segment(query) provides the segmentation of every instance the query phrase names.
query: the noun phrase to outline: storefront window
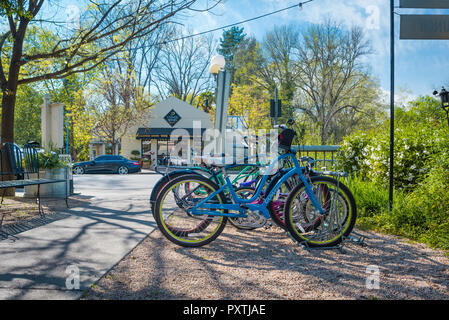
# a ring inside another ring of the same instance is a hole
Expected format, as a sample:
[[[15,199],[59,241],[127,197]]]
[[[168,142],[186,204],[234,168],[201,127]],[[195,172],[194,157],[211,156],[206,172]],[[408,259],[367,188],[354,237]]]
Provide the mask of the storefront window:
[[[158,140],[158,150],[157,155],[158,159],[160,159],[168,155],[169,153],[168,143],[169,141]]]
[[[142,143],[142,155],[145,157],[150,158],[151,144],[151,140],[143,140]]]

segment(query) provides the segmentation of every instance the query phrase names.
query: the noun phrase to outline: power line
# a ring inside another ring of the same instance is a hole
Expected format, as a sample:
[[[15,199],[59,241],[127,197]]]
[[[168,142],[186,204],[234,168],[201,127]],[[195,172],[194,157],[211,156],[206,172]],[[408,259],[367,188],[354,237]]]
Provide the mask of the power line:
[[[301,2],[297,4],[281,9],[265,14],[252,18],[231,24],[217,28],[182,37],[175,39],[163,41],[158,44],[160,45],[164,45],[169,43],[187,39],[190,38],[200,36],[209,33],[221,30],[249,22],[263,18],[272,15],[285,11],[295,8],[297,8],[302,9],[304,4],[305,5],[315,0],[310,0],[302,2]]]

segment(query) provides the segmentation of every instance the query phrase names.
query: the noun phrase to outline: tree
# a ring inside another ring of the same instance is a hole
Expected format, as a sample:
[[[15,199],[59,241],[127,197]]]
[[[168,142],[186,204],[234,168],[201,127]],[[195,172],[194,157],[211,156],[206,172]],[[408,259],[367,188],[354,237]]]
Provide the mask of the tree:
[[[214,93],[210,91],[208,91],[201,93],[197,98],[197,104],[196,102],[197,108],[198,108],[205,112],[209,114],[211,114],[215,107],[215,97]]]
[[[15,114],[16,119],[14,128],[15,134],[15,142],[21,145],[31,141],[41,142],[40,106],[42,105],[43,101],[38,91],[29,86],[25,85],[20,88],[17,95]]]
[[[257,85],[253,84],[251,85],[244,85],[240,86],[232,85],[232,94],[229,100],[229,115],[240,116],[246,129],[260,129],[269,129],[271,125],[270,115],[269,98],[265,92],[261,90]]]
[[[294,117],[295,110],[290,106],[296,91],[296,83],[298,75],[295,65],[296,54],[300,38],[300,34],[296,26],[290,25],[288,26],[277,26],[266,34],[262,43],[262,47],[265,61],[261,70],[259,83],[273,96],[276,88],[279,90],[279,97],[283,102],[284,106],[282,119],[286,119]]]
[[[224,56],[226,62],[226,66],[225,68],[231,72],[231,75],[234,75],[236,68],[234,64],[234,58],[235,52],[240,43],[244,40],[246,34],[244,34],[244,28],[240,28],[236,26],[224,31],[222,36],[220,40],[220,45],[218,49],[217,48],[218,53]]]
[[[298,88],[294,107],[300,110],[315,124],[319,127],[321,144],[325,144],[329,141],[332,131],[336,131],[335,127],[344,128],[338,121],[340,116],[347,112],[356,113],[364,110],[378,98],[378,87],[367,68],[362,62],[362,58],[370,54],[371,50],[369,41],[365,39],[362,29],[354,26],[350,31],[345,30],[334,22],[328,21],[320,25],[313,25],[304,32],[302,41],[297,47],[298,60],[295,64],[296,71],[295,82]],[[340,130],[338,136],[345,135]]]
[[[48,24],[57,29],[58,25],[56,21],[51,21],[51,16],[37,18],[45,0],[20,0],[3,2],[0,7],[0,16],[9,29],[0,35],[0,54],[2,58],[0,65],[0,86],[2,93],[2,123],[1,136],[2,142],[14,142],[14,116],[18,86],[49,79],[62,79],[72,74],[85,72],[95,68],[122,50],[126,44],[133,40],[153,33],[164,24],[170,22],[177,13],[191,8],[199,0],[183,0],[175,1],[169,0],[153,1],[137,0],[132,2],[123,0],[107,0],[92,2],[87,11],[81,16],[82,20],[74,31],[59,30],[56,43],[51,45],[30,47],[25,50],[24,43],[28,28],[34,23]],[[22,68],[27,65],[34,67],[34,73],[23,73]],[[48,66],[40,69],[40,64]]]
[[[93,127],[93,133],[99,137],[103,138],[112,145],[112,153],[115,154],[116,148],[129,129],[135,125],[141,123],[145,123],[149,116],[151,106],[149,96],[143,89],[136,85],[135,75],[131,73],[131,78],[127,73],[122,74],[113,69],[104,68],[102,79],[98,80],[94,92],[96,96],[96,100],[92,101],[92,109],[95,119],[95,123]]]
[[[174,96],[193,105],[196,97],[203,92],[210,91],[213,87],[212,77],[208,71],[209,65],[212,55],[215,50],[215,43],[211,37],[188,37],[180,40],[168,43],[163,47],[159,55],[159,59],[154,70],[155,74],[153,78],[153,82],[162,98],[166,98],[169,96]]]
[[[235,68],[235,72],[233,76],[233,83],[238,86],[241,85],[249,85],[255,83],[255,79],[261,75],[263,66],[265,61],[263,55],[262,51],[261,46],[254,37],[249,37],[242,40],[236,48],[234,54],[233,63]]]

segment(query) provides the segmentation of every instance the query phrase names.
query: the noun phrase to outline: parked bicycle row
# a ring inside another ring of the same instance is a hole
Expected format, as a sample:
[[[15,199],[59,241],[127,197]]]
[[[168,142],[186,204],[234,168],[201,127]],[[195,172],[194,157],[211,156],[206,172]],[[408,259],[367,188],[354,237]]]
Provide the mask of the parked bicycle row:
[[[286,231],[294,240],[309,247],[330,247],[338,245],[351,233],[356,221],[357,211],[355,200],[348,188],[341,182],[341,178],[346,176],[344,172],[317,171],[313,169],[314,160],[307,157],[297,158],[298,147],[291,145],[297,132],[286,125],[280,125],[282,130],[278,138],[278,157],[266,165],[259,161],[254,164],[226,164],[222,161],[203,161],[200,166],[181,169],[165,173],[155,186],[150,199],[152,212],[158,227],[167,239],[181,246],[190,247],[199,247],[207,244],[216,239],[224,229],[228,221],[235,227],[244,230],[249,230],[276,225]],[[230,175],[234,168],[242,168],[239,173]],[[289,126],[295,124],[289,121]]]

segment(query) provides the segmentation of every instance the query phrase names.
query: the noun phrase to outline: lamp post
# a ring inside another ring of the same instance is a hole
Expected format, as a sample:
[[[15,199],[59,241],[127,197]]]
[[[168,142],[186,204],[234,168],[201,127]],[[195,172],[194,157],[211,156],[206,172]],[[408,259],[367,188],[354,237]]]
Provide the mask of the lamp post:
[[[224,57],[220,55],[215,55],[211,60],[209,71],[214,75],[217,83],[216,100],[215,125],[215,129],[219,130],[221,137],[221,144],[223,152],[226,140],[225,138],[227,119],[228,105],[228,101],[230,90],[230,72],[224,69],[226,62]],[[218,140],[217,143],[218,146]]]
[[[69,154],[69,137],[70,115],[70,111],[68,110],[66,110],[66,154]],[[63,81],[63,86],[66,92],[68,98],[70,98],[70,104],[72,104],[72,99],[70,94],[68,90],[69,82],[67,78],[64,78]],[[66,64],[68,63],[66,59]]]
[[[70,118],[70,114],[68,111],[66,115],[67,116],[66,121],[66,153],[68,156],[69,152],[69,132]]]
[[[226,64],[225,58],[221,55],[217,55],[213,57],[212,58],[210,64],[210,70],[209,68],[210,73],[216,75],[221,71],[223,71]]]
[[[447,115],[448,124],[449,126],[449,92],[443,87],[441,91],[438,94],[438,91],[434,91],[433,93],[435,96],[439,96],[441,100],[443,110],[445,111]]]
[[[390,153],[389,186],[389,207],[390,213],[393,209],[394,191],[394,146],[395,114],[395,37],[395,19],[394,4],[394,0],[390,0]]]

